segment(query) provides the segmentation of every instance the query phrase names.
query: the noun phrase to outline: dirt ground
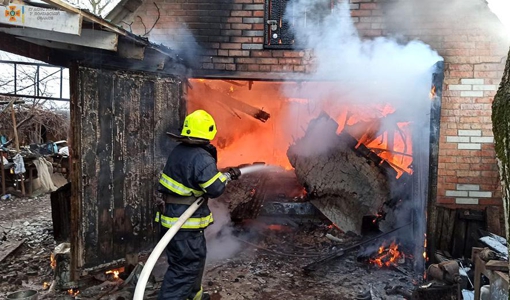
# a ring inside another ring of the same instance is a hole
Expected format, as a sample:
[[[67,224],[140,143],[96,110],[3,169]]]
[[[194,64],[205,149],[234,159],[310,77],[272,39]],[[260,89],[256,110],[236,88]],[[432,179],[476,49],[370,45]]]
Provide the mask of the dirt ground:
[[[408,259],[401,263],[399,270],[377,267],[364,261],[357,262],[357,252],[352,252],[340,258],[320,266],[315,272],[307,273],[303,271],[302,267],[333,251],[356,242],[355,237],[336,235],[344,240],[345,244],[337,244],[326,238],[325,234],[333,231],[324,224],[292,222],[290,226],[273,225],[259,222],[256,226],[252,225],[230,230],[226,238],[222,232],[218,241],[209,245],[210,258],[203,279],[204,290],[209,292],[214,300],[265,299],[355,299],[361,292],[371,292],[373,299],[405,299],[399,295],[391,295],[395,288],[411,291],[420,276],[412,273],[412,260]],[[120,279],[105,276],[86,279],[76,296],[71,296],[65,291],[47,291],[53,277],[53,271],[50,266],[50,254],[55,245],[52,235],[51,210],[49,196],[37,197],[39,198],[2,200],[0,204],[0,251],[10,243],[25,239],[24,243],[0,263],[0,298],[4,298],[8,293],[21,290],[31,289],[39,291],[39,299],[132,299],[135,281],[124,282]],[[159,286],[167,266],[162,257],[146,290],[146,299],[156,299]],[[227,253],[227,248],[235,253]]]
[[[15,244],[19,241],[24,241],[17,249],[0,262],[0,298],[4,298],[8,293],[20,290],[31,289],[42,291],[44,282],[51,282],[52,278],[52,270],[50,264],[50,255],[55,246],[52,233],[51,209],[49,195],[33,198],[12,198],[8,200],[0,200],[0,253],[11,245]]]

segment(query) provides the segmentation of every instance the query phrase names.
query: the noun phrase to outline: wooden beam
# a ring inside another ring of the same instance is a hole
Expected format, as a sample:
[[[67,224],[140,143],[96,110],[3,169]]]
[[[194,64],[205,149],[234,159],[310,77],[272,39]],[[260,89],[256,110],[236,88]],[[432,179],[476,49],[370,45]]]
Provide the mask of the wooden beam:
[[[52,49],[39,46],[40,45],[30,43],[16,38],[15,36],[10,35],[0,32],[0,50],[6,51],[12,53],[23,56],[53,64],[61,66],[61,64],[56,63],[52,58],[54,57]]]
[[[82,16],[78,14],[59,10],[26,5],[10,4],[9,6],[0,6],[0,11],[6,11],[0,14],[0,23],[12,26],[17,26],[33,28],[76,35],[81,35]]]
[[[10,34],[22,37],[58,42],[75,45],[112,51],[117,51],[118,35],[114,33],[99,30],[83,29],[80,36],[37,29],[23,28],[0,28],[0,32],[4,32]]]
[[[125,58],[141,60],[144,59],[145,51],[146,47],[129,41],[121,40],[120,40],[118,44],[118,52],[120,57],[124,57]]]
[[[18,37],[19,40],[21,40],[37,45],[49,48],[62,50],[79,51],[84,51],[87,49],[83,47],[75,45],[56,42],[31,38]]]
[[[81,15],[84,18],[100,25],[115,33],[126,36],[127,35],[127,31],[123,29],[118,27],[111,23],[93,14],[79,9],[63,1],[57,0],[42,0],[47,3],[55,6],[63,10]]]

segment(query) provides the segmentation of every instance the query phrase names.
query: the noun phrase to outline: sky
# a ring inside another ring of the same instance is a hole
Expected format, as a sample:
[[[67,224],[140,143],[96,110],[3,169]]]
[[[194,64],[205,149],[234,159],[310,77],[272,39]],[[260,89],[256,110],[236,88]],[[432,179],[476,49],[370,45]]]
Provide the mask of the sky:
[[[490,9],[498,16],[502,23],[506,26],[508,35],[510,35],[510,0],[487,0]]]

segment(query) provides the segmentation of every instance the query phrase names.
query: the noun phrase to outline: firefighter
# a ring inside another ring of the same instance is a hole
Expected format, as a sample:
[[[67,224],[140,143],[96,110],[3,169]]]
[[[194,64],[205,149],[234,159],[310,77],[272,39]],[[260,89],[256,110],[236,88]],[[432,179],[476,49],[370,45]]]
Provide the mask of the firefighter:
[[[181,135],[177,137],[181,143],[176,146],[169,156],[160,179],[158,189],[163,194],[164,206],[164,213],[156,217],[156,221],[161,223],[161,237],[171,227],[191,204],[199,197],[203,197],[207,199],[216,198],[223,193],[228,181],[237,179],[241,174],[238,168],[230,168],[228,172],[223,173],[218,171],[216,163],[217,159],[216,149],[210,142],[215,136],[217,131],[215,122],[211,115],[203,110],[198,110],[188,115],[185,119]],[[169,265],[162,284],[158,299],[162,300],[209,299],[209,295],[203,292],[201,284],[206,258],[206,243],[204,231],[214,220],[206,201],[185,223],[165,249]]]

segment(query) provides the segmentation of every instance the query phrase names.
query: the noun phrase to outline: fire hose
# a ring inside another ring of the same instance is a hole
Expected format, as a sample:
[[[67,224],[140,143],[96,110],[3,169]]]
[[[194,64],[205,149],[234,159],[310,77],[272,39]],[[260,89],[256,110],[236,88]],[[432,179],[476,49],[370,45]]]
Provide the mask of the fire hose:
[[[150,255],[145,264],[136,285],[133,300],[143,300],[145,291],[146,285],[154,267],[156,263],[163,251],[183,225],[204,202],[204,198],[200,197],[181,215],[177,221],[165,234],[158,243]]]

